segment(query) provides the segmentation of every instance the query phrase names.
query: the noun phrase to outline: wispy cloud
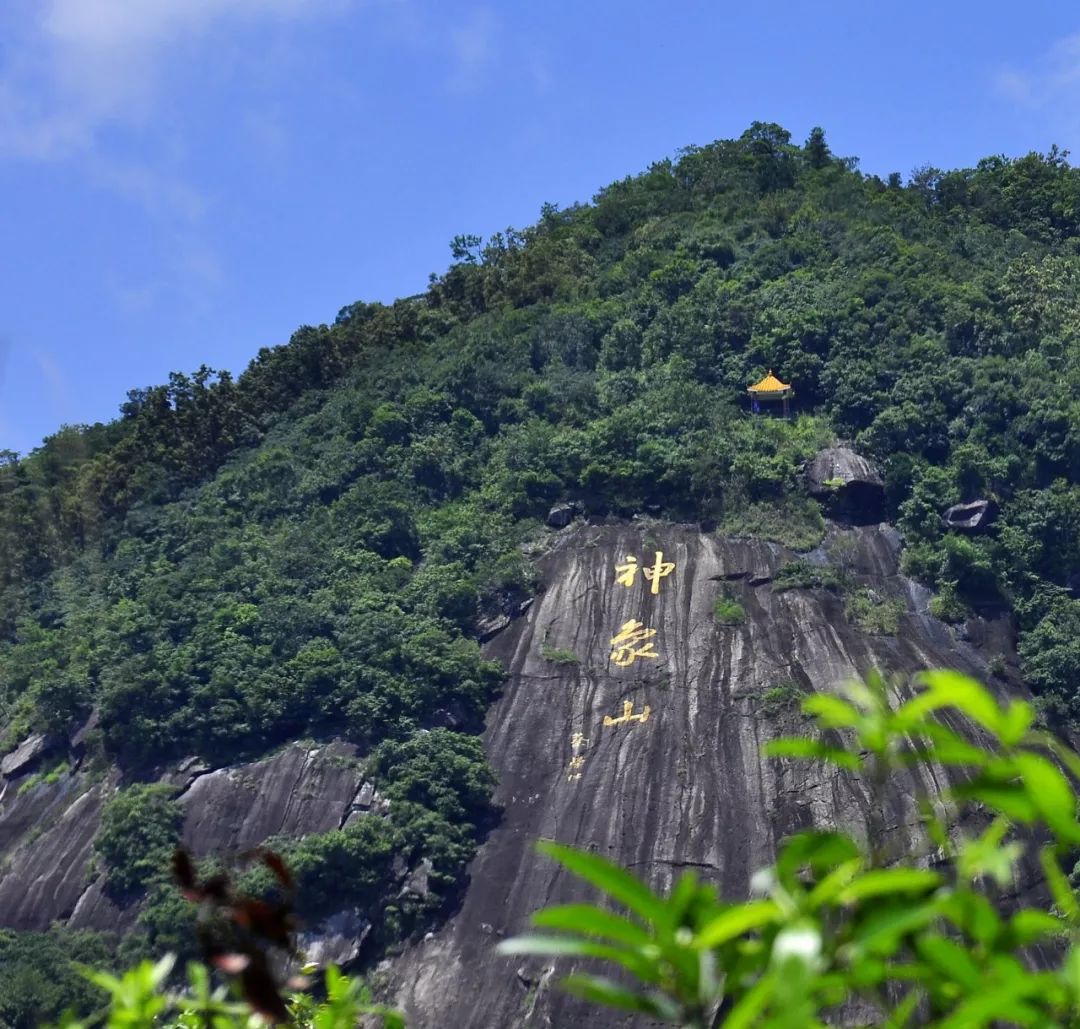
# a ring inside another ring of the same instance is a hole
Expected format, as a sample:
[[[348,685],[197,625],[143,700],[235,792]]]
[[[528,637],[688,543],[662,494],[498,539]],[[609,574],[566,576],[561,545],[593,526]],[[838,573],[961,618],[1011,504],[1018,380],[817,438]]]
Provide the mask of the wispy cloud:
[[[474,92],[481,84],[487,71],[497,56],[498,24],[492,11],[486,8],[479,8],[472,11],[465,20],[451,27],[448,35],[452,61],[452,66],[448,84],[455,92]]]
[[[197,61],[233,53],[241,29],[344,13],[362,0],[0,0],[0,160],[77,164],[84,181],[123,200],[155,222],[154,235],[170,239],[172,286],[199,294],[220,287],[226,275],[209,241],[213,199],[190,178],[186,132],[176,118],[175,85]],[[107,287],[123,311],[136,312],[158,294],[164,283],[123,282],[109,272]],[[253,113],[243,129],[267,150],[287,148],[283,126],[273,116]]]
[[[346,7],[351,0],[137,0],[17,0],[0,18],[0,27],[10,42],[9,57],[0,68],[0,153],[41,159],[67,156],[88,146],[100,130],[113,124],[140,125],[154,115],[164,72],[171,62],[183,58],[186,47],[212,31],[239,22],[308,17]]]
[[[1034,111],[1038,110],[1058,122],[1060,127],[1074,132],[1078,126],[1077,111],[1080,101],[1080,32],[1057,40],[1039,60],[1036,67],[1026,68],[1012,66],[1001,69],[995,77],[994,85],[1001,96],[1016,105]]]

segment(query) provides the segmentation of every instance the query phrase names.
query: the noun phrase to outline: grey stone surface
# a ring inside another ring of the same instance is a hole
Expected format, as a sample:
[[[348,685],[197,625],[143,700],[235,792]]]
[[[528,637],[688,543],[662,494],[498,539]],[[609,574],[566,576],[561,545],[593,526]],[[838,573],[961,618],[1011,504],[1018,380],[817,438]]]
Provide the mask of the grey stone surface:
[[[549,511],[546,519],[548,526],[555,528],[563,528],[569,525],[573,520],[577,512],[576,505],[569,503],[561,503],[553,506]]]
[[[829,495],[835,487],[826,484],[841,479],[844,485],[860,484],[879,489],[883,489],[883,481],[876,469],[869,460],[846,447],[832,447],[820,451],[808,465],[806,471],[807,486],[813,495]]]
[[[511,619],[508,615],[500,613],[480,621],[477,626],[477,637],[480,642],[484,643],[488,642],[510,625]]]
[[[811,495],[824,502],[830,515],[838,519],[863,523],[880,521],[883,512],[884,488],[883,479],[870,461],[846,447],[834,447],[823,450],[807,465],[805,476],[807,488]]]
[[[360,770],[348,761],[355,753],[355,747],[337,743],[309,749],[299,745],[290,746],[263,760],[247,765],[219,769],[197,778],[181,798],[185,811],[183,842],[196,856],[249,849],[276,834],[298,836],[339,828],[361,784]]]
[[[25,740],[13,751],[0,760],[0,774],[6,778],[13,778],[31,771],[34,765],[46,754],[51,750],[55,749],[57,741],[53,738],[43,733],[37,733],[30,736]]]

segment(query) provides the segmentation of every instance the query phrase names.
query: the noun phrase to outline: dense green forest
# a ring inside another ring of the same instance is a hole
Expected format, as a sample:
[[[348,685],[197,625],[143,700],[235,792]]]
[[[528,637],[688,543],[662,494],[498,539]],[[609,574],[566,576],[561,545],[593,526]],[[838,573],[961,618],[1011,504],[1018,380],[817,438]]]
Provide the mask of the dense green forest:
[[[384,928],[371,943],[375,954],[445,911],[460,888],[465,864],[491,819],[491,775],[475,736],[502,677],[475,642],[479,619],[517,606],[537,585],[523,546],[538,537],[552,502],[579,500],[590,513],[706,521],[733,533],[748,527],[805,550],[823,534],[821,508],[804,493],[799,468],[821,445],[844,438],[878,462],[886,482],[886,515],[905,536],[905,570],[938,591],[937,611],[955,621],[971,610],[1011,609],[1018,620],[1023,673],[1051,722],[1080,722],[1080,177],[1060,151],[880,179],[831,154],[820,129],[799,147],[779,125],[755,123],[739,138],[687,149],[565,211],[547,204],[533,227],[452,241],[453,264],[421,294],[387,306],[359,302],[343,308],[332,325],[300,328],[287,345],[263,350],[237,379],[205,368],[129,394],[116,422],[62,429],[27,457],[0,453],[0,725],[8,749],[33,729],[69,734],[97,710],[84,765],[121,768],[125,785],[110,806],[98,848],[117,892],[149,896],[135,950],[177,945],[184,907],[161,883],[162,856],[175,838],[176,814],[167,791],[146,787],[166,761],[196,754],[217,762],[257,756],[295,738],[340,735],[360,745],[394,815],[292,845],[306,914],[316,916],[345,900],[370,912]],[[422,906],[399,910],[380,888],[394,854],[432,860],[434,892]],[[750,418],[743,390],[770,367],[797,389],[797,418]],[[950,503],[991,498],[1001,511],[990,533],[974,538],[944,531],[940,514]],[[134,822],[153,826],[133,846],[116,844]],[[33,941],[38,951],[58,947],[53,934]]]

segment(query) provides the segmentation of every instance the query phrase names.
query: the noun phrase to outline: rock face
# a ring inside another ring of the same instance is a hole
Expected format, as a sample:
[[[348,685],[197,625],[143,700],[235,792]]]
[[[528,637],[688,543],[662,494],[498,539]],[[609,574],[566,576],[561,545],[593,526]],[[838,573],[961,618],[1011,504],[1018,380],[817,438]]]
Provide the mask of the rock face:
[[[772,737],[806,732],[793,693],[834,688],[837,683],[875,668],[907,671],[946,665],[989,679],[983,654],[926,614],[923,594],[897,573],[898,540],[888,526],[846,530],[852,541],[849,568],[879,596],[900,598],[907,609],[896,637],[867,636],[846,621],[842,599],[824,591],[772,591],[767,582],[791,555],[775,544],[719,540],[694,530],[651,527],[663,559],[644,545],[644,530],[629,526],[579,527],[541,562],[547,589],[531,610],[492,642],[489,653],[506,661],[511,678],[490,714],[485,740],[500,781],[496,796],[506,815],[476,857],[462,910],[442,930],[407,951],[390,969],[391,995],[417,1029],[447,1024],[473,1029],[513,1026],[641,1026],[651,1023],[589,1009],[550,986],[573,965],[563,961],[554,977],[550,960],[497,958],[493,950],[499,940],[526,930],[530,914],[550,903],[596,898],[533,851],[540,837],[587,847],[628,867],[657,887],[667,888],[684,869],[693,868],[730,898],[746,898],[752,873],[771,861],[781,838],[808,825],[843,826],[865,836],[870,800],[858,781],[807,763],[762,760],[760,747]],[[888,851],[907,852],[917,831],[916,794],[933,791],[945,773],[917,769],[891,787],[883,817]],[[711,609],[721,588],[741,602],[746,619],[733,627],[717,624]],[[615,581],[633,557],[639,570],[656,569],[651,581],[637,570],[629,587]],[[580,664],[546,661],[541,648],[574,652]]]
[[[832,447],[822,451],[808,464],[805,474],[807,488],[811,495],[826,502],[830,513],[835,517],[864,524],[880,521],[882,515],[884,495],[884,483],[874,466],[865,458],[845,447]]]
[[[85,774],[75,773],[52,783],[28,784],[26,777],[0,783],[0,926],[28,930],[42,930],[58,919],[79,928],[126,929],[135,922],[137,908],[118,908],[104,892],[104,881],[94,863],[93,840],[99,827],[102,806],[120,782],[115,774],[94,783]],[[335,743],[317,746],[292,745],[260,761],[210,771],[189,761],[165,778],[184,791],[179,798],[185,812],[183,841],[196,855],[237,853],[252,848],[276,833],[297,836],[339,828],[354,812],[353,802],[362,791],[362,779],[352,745]]]
[[[995,506],[992,501],[980,499],[966,503],[951,506],[943,514],[943,521],[946,527],[955,530],[970,533],[978,533],[984,531],[993,520],[996,514]]]

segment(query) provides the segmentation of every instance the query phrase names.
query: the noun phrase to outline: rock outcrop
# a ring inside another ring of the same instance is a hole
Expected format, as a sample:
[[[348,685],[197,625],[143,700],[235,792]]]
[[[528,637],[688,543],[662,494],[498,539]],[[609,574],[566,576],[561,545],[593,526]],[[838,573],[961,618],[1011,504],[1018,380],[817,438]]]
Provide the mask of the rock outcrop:
[[[875,467],[865,458],[846,447],[832,447],[821,451],[808,463],[805,473],[807,490],[811,495],[824,502],[833,517],[862,524],[881,521],[884,497],[884,482]]]
[[[92,851],[103,804],[120,782],[115,772],[98,783],[82,772],[62,776],[55,782],[34,782],[25,776],[6,782],[0,800],[0,926],[40,931],[59,919],[79,928],[119,930],[130,928],[138,914],[137,906],[119,907],[108,897]],[[318,745],[293,744],[259,761],[211,770],[193,762],[184,762],[165,779],[183,790],[179,799],[184,808],[183,843],[197,855],[241,853],[278,834],[297,836],[339,828],[348,818],[366,810],[353,804],[361,800],[363,782],[354,747],[341,743]],[[332,952],[352,952],[350,947],[332,946]],[[367,810],[378,800],[372,789]]]
[[[942,514],[943,522],[947,528],[968,533],[979,533],[983,531],[991,524],[996,514],[996,507],[991,500],[980,499],[969,502],[951,506]]]
[[[13,751],[0,760],[0,778],[10,779],[23,775],[33,770],[40,760],[49,753],[57,749],[58,740],[41,732],[30,736]]]
[[[535,840],[545,837],[590,848],[664,888],[689,867],[718,886],[725,897],[746,898],[752,873],[771,861],[781,838],[808,825],[843,826],[865,836],[871,800],[853,778],[806,763],[762,760],[760,747],[772,737],[807,731],[794,699],[799,691],[826,690],[873,669],[912,671],[938,666],[958,667],[988,680],[985,655],[925,613],[925,595],[897,573],[898,539],[890,527],[847,529],[850,570],[880,597],[898,598],[907,608],[896,636],[867,636],[845,618],[842,598],[823,590],[772,591],[768,580],[792,555],[773,543],[719,540],[690,529],[649,527],[670,574],[621,585],[615,579],[632,556],[640,569],[655,568],[657,559],[638,527],[582,525],[541,562],[547,589],[529,613],[491,642],[489,652],[507,662],[510,682],[490,714],[485,741],[500,781],[496,797],[506,814],[472,863],[470,887],[461,910],[441,931],[411,949],[390,967],[391,993],[417,1029],[445,1024],[448,1011],[462,1029],[494,1029],[506,1026],[605,1026],[650,1024],[589,1009],[550,987],[572,964],[561,963],[554,978],[550,961],[499,958],[493,949],[500,940],[528,929],[529,915],[548,904],[595,897],[534,851]],[[888,851],[900,856],[918,839],[917,794],[936,791],[946,773],[918,768],[891,787],[883,816]],[[721,588],[738,598],[746,617],[736,626],[718,624],[711,609]],[[656,634],[629,640],[640,656],[625,664],[630,622]],[[578,665],[544,659],[549,647],[574,653]]]
[[[564,528],[569,525],[580,512],[580,505],[573,503],[560,503],[553,506],[549,511],[546,520],[548,526],[558,529]]]

